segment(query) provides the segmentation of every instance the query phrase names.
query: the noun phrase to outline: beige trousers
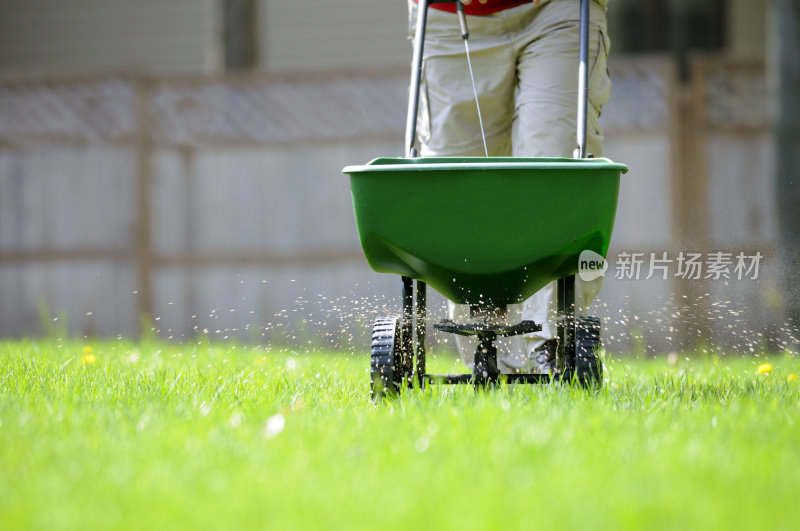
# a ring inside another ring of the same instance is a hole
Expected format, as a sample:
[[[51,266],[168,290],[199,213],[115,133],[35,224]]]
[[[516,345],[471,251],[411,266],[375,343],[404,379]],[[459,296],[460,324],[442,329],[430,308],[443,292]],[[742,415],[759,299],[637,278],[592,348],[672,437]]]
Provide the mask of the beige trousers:
[[[546,156],[571,157],[577,145],[576,138],[578,87],[579,0],[547,0],[538,6],[528,3],[490,15],[468,17],[470,53],[489,153],[493,156]],[[421,156],[483,156],[484,151],[474,96],[456,15],[431,8],[428,13],[417,129],[417,143]],[[498,363],[503,372],[530,371],[534,350],[546,340],[556,337],[555,316],[555,283],[551,283],[522,304],[509,307],[509,320],[531,319],[544,326],[541,332],[498,341]],[[587,122],[587,150],[601,157],[603,135],[598,121],[602,107],[610,96],[610,82],[606,68],[609,45],[606,27],[605,0],[592,0],[590,7],[589,98]],[[600,280],[585,284],[576,278],[577,303],[579,308],[587,306],[600,290]],[[457,336],[459,350],[467,365],[471,367],[477,342]],[[450,313],[453,320],[462,321],[468,318],[468,307],[450,304]],[[409,33],[414,37],[417,3],[409,0]],[[536,208],[538,198],[531,197],[531,208]]]

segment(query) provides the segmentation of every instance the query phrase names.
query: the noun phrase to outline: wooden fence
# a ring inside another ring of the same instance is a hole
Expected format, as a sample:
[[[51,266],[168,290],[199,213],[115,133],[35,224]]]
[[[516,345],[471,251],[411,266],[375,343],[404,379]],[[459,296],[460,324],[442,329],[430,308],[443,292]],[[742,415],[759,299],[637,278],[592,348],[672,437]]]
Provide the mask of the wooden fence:
[[[371,272],[364,262],[355,234],[347,182],[338,172],[345,165],[402,152],[407,72],[378,71],[306,76],[142,77],[123,74],[0,78],[0,335],[38,334],[63,321],[72,333],[116,335],[136,334],[143,315],[166,337],[184,338],[199,332],[260,338],[283,326],[290,340],[305,326],[321,327],[329,337],[349,336],[348,319],[367,320],[382,304],[392,304],[396,286],[391,278]],[[690,86],[679,85],[671,62],[661,58],[639,58],[612,62],[614,94],[603,115],[607,156],[628,163],[632,170],[623,183],[611,259],[620,251],[760,250],[771,256],[775,234],[770,195],[772,161],[762,64],[715,58],[696,59]],[[669,299],[708,300],[680,316],[675,341],[714,333],[708,312],[714,300],[730,292],[762,299],[769,290],[757,282],[730,287],[704,282],[660,281],[613,282],[605,282],[603,301],[643,316]],[[754,326],[765,329],[772,314]],[[609,330],[625,327],[611,318]]]

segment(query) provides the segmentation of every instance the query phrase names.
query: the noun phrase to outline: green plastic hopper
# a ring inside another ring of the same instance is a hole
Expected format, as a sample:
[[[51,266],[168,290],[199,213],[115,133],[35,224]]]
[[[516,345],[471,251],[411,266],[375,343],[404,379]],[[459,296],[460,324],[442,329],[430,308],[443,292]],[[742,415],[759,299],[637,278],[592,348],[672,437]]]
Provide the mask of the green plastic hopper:
[[[426,282],[449,299],[459,303],[502,305],[521,302],[551,281],[577,272],[579,254],[587,249],[606,256],[615,219],[620,175],[628,169],[625,165],[605,159],[533,158],[438,158],[378,158],[365,165],[345,167],[343,172],[349,174],[355,219],[363,251],[370,266],[377,272],[396,273]]]

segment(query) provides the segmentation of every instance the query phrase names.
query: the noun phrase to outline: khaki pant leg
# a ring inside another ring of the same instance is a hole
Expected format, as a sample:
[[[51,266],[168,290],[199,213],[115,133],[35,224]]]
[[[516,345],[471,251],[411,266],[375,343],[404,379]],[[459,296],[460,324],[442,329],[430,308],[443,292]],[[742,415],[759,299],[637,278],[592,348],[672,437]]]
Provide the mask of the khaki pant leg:
[[[417,127],[420,156],[484,156],[479,119],[465,53],[464,42],[461,37],[456,14],[430,8],[428,13]],[[498,16],[469,17],[471,58],[489,152],[493,156],[511,156],[511,125],[514,108],[513,103],[516,61],[510,39],[503,28],[503,19]],[[410,1],[409,6],[412,39],[415,31],[417,4]]]
[[[421,156],[484,156],[484,151],[476,104],[456,15],[431,9],[428,14],[421,86],[420,105],[417,121],[417,141]],[[469,17],[471,57],[484,125],[489,154],[493,156],[511,156],[511,126],[514,109],[513,102],[516,74],[516,61],[510,39],[503,27],[503,20],[501,16]],[[503,373],[522,369],[527,359],[511,351],[506,341],[498,341],[498,361]],[[471,368],[478,341],[470,337],[455,336],[457,348],[466,365]],[[458,322],[469,320],[469,307],[448,301],[448,313],[450,318]],[[416,2],[409,2],[410,32],[414,36],[417,7]]]
[[[536,17],[523,39],[529,39],[522,49],[518,68],[519,84],[517,88],[515,114],[512,134],[513,156],[559,156],[570,157],[576,147],[579,38],[579,3],[560,0],[551,0]],[[609,44],[607,35],[604,2],[592,2],[590,6],[589,87],[587,114],[587,151],[597,156],[602,156],[603,133],[599,123],[600,112],[610,95],[610,81],[606,66]],[[521,338],[521,348],[531,353],[546,340],[555,337],[556,282],[552,282],[523,303],[522,317],[543,324],[542,332],[527,335]],[[576,301],[579,311],[586,308],[600,291],[602,278],[587,283],[576,278]]]

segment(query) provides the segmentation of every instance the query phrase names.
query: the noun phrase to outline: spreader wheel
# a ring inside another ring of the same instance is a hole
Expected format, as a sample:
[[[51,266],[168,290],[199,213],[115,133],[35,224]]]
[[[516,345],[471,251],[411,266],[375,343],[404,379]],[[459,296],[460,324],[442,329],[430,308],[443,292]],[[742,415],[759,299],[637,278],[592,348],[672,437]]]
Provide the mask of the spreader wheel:
[[[598,388],[602,387],[603,375],[602,362],[599,356],[601,325],[599,317],[587,316],[576,319],[576,346],[575,375],[582,386],[586,388]]]
[[[371,354],[371,397],[376,400],[386,396],[390,397],[395,396],[399,393],[402,384],[403,374],[401,347],[401,323],[399,318],[395,317],[377,318],[373,324]]]

